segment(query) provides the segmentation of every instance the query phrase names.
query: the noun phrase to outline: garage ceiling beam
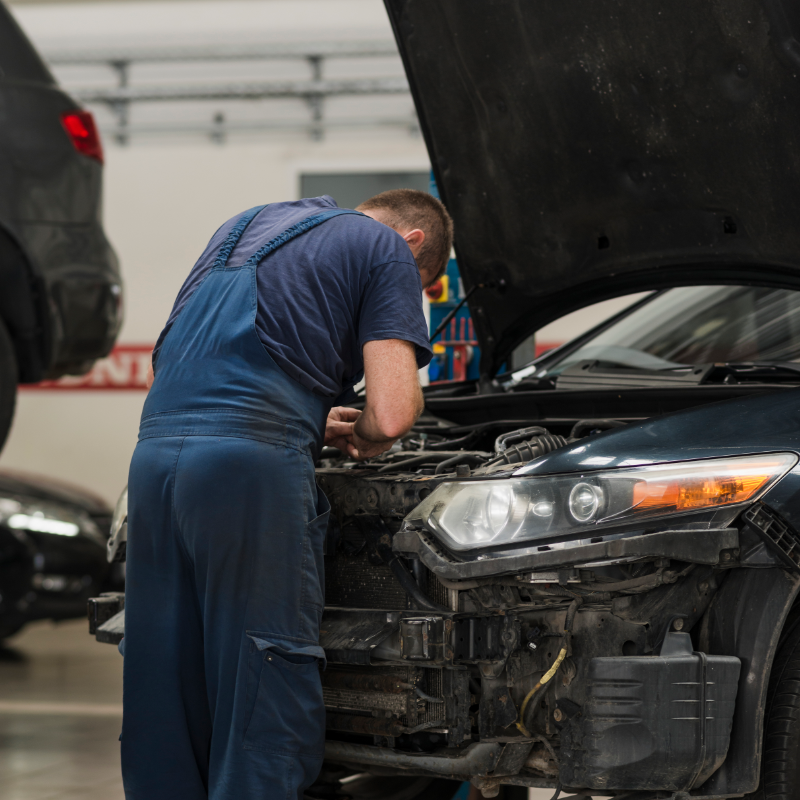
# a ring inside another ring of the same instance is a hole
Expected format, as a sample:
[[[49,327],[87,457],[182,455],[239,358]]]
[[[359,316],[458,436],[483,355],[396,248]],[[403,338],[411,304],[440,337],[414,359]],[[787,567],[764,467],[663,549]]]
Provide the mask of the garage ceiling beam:
[[[51,65],[87,65],[112,64],[120,62],[157,62],[278,59],[345,58],[399,56],[395,41],[386,41],[295,43],[196,45],[171,47],[97,49],[89,51],[44,51],[45,58]]]
[[[167,86],[128,86],[115,88],[75,89],[70,93],[84,103],[105,103],[110,104],[140,102],[218,100],[251,100],[285,98],[307,99],[317,97],[400,94],[410,92],[406,78],[379,78],[375,79],[288,81],[196,85],[190,84]]]
[[[208,136],[214,141],[222,142],[228,134],[292,131],[313,133],[314,122],[272,121],[236,122],[228,123],[219,115],[209,123],[200,122],[159,124],[126,126],[125,128],[109,128],[103,132],[114,136],[121,135],[138,136],[176,134],[200,134]],[[341,120],[327,119],[324,126],[329,129],[366,127],[371,128],[397,128],[407,130],[410,134],[419,135],[419,124],[414,114],[407,117],[378,117],[348,118]]]

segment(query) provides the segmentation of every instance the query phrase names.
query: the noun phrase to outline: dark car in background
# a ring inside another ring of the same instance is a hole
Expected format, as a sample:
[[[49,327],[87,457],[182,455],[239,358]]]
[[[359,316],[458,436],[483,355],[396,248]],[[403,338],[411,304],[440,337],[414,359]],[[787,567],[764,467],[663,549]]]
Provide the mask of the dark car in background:
[[[27,623],[38,619],[65,620],[84,616],[88,598],[103,590],[118,588],[125,581],[120,567],[110,567],[106,559],[106,546],[112,511],[103,500],[80,488],[55,480],[8,470],[0,470],[0,639],[11,636]]]
[[[122,320],[121,280],[116,256],[103,232],[101,206],[103,151],[92,115],[78,106],[59,86],[6,7],[0,4],[0,447],[5,440],[13,415],[17,384],[86,372],[97,358],[107,355],[113,345]]]
[[[481,351],[481,379],[426,388],[426,413],[389,453],[359,464],[326,449],[316,475],[332,506],[325,553],[325,604],[320,639],[328,661],[322,679],[327,718],[326,763],[309,797],[412,799],[453,790],[457,780],[470,780],[490,798],[512,787],[549,787],[582,797],[655,798],[794,797],[800,789],[800,403],[800,16],[791,3],[579,0],[569,3],[520,3],[513,0],[386,0],[440,191],[456,225],[456,252]],[[650,294],[593,330],[521,369],[500,371],[519,345],[550,321],[601,300],[645,291]],[[101,641],[117,642],[124,633],[124,596],[108,595],[90,605],[91,629]],[[111,558],[120,557],[125,533],[123,501],[113,527]]]

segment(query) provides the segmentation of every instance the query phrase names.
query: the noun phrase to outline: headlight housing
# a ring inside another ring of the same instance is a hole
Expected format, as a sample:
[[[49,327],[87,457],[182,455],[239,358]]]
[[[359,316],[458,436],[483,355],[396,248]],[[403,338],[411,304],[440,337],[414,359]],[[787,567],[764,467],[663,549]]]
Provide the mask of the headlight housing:
[[[561,536],[616,525],[752,502],[765,492],[798,462],[794,453],[771,454],[690,461],[567,475],[447,482],[436,488],[406,519],[420,521],[455,550],[466,550]]]

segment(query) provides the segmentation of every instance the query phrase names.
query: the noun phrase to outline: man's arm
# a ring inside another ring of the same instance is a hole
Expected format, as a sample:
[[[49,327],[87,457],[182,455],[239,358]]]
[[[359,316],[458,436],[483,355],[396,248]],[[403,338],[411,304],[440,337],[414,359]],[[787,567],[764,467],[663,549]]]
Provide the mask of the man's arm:
[[[353,443],[360,459],[373,457],[389,449],[393,443],[411,428],[423,410],[424,404],[420,386],[414,345],[408,341],[393,339],[369,341],[363,346],[363,355],[366,392],[366,404],[363,412],[356,421],[353,430]]]

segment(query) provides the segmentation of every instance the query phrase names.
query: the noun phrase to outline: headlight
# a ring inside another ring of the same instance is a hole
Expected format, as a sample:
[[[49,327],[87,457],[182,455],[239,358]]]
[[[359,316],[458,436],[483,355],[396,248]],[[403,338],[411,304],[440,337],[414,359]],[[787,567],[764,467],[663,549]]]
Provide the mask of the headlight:
[[[110,536],[107,543],[107,559],[110,563],[116,561],[125,561],[126,552],[127,532],[128,490],[126,486],[116,504],[112,518],[110,532]]]
[[[59,536],[74,537],[82,534],[104,547],[105,539],[92,519],[86,514],[54,503],[20,500],[9,498],[0,498],[0,522],[13,531],[50,534]]]
[[[706,510],[753,501],[790,470],[798,460],[796,454],[775,454],[703,460],[567,475],[453,482],[441,484],[408,516],[408,520],[420,520],[455,549],[461,550],[546,538],[681,513]]]

